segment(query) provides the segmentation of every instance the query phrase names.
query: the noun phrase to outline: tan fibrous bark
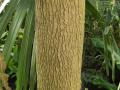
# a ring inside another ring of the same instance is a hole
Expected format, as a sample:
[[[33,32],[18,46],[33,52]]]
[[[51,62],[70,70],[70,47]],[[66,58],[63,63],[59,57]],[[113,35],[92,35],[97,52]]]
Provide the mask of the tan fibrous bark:
[[[37,83],[38,89],[36,90],[80,90],[81,86],[81,76],[82,56],[83,46],[84,30],[85,10],[85,0],[36,0],[36,34],[37,54],[37,62],[36,60],[37,68]]]
[[[5,71],[7,67],[6,63],[5,63],[3,54],[0,52],[0,81],[2,81],[2,86],[1,84],[0,90],[4,90],[5,89],[6,90],[11,90],[10,86],[9,88],[8,78],[9,80],[9,75],[5,73]],[[4,88],[4,89],[3,89],[3,88]]]

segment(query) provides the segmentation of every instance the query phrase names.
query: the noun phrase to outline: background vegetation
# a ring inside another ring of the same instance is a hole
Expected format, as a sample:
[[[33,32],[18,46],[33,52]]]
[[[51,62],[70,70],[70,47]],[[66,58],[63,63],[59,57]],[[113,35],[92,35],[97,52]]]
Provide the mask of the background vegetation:
[[[29,90],[34,90],[36,86],[36,81],[35,58],[33,46],[34,38],[34,27],[35,23],[34,19],[35,15],[35,10],[34,6],[35,4],[34,0],[11,0],[7,7],[5,9],[0,16],[0,49],[2,53],[3,53],[5,58],[4,58],[7,64],[7,68],[6,72],[9,76],[9,83],[12,89],[12,90],[16,89],[17,90],[26,90],[31,89]]]
[[[119,19],[120,21],[120,15],[119,11],[120,9],[120,5],[118,0],[88,0],[86,6],[86,26],[84,52],[85,52],[84,55],[83,74],[83,78],[85,86],[86,87],[90,89],[88,90],[119,90],[119,86],[120,78],[119,79],[120,73],[120,45],[119,41],[120,37],[120,24]]]

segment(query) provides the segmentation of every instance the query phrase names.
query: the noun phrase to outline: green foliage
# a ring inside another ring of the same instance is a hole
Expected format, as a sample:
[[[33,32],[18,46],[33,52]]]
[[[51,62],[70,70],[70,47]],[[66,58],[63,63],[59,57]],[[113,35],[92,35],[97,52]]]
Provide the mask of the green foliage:
[[[36,77],[35,60],[35,54],[32,54],[33,50],[34,32],[35,22],[34,17],[35,19],[35,1],[33,0],[11,0],[11,1],[7,7],[6,7],[4,12],[0,15],[0,38],[0,49],[4,55],[6,63],[7,63],[7,70],[6,70],[9,75],[10,81],[12,83],[17,87],[12,89],[21,90],[26,90],[30,89],[31,90],[35,90],[36,86]],[[17,78],[14,83],[13,78]],[[34,78],[34,82],[33,80]]]
[[[95,72],[97,71],[92,70],[90,71],[86,72],[88,73],[83,73],[83,76],[82,74],[84,81],[85,79],[85,84],[89,84],[90,81],[92,85],[93,84],[99,86],[99,88],[103,87],[104,89],[109,90],[117,90],[117,86],[114,84],[109,83],[104,77],[103,79],[103,75],[99,75],[101,74],[97,72],[98,74],[95,74],[91,72]]]
[[[97,74],[98,72],[95,73],[91,75],[86,71],[84,72],[88,74],[88,76],[84,75],[84,78],[87,83],[87,79],[89,83],[96,85],[98,85],[98,87],[102,87],[107,89],[104,90],[117,90],[117,87],[113,88],[111,87],[118,86],[118,82],[120,82],[120,81],[116,79],[118,78],[115,72],[119,72],[120,68],[120,49],[119,45],[120,33],[120,24],[119,20],[120,15],[119,13],[119,9],[116,3],[110,3],[113,1],[109,1],[106,3],[110,6],[109,7],[105,7],[100,5],[100,3],[103,3],[104,1],[97,0],[98,2],[98,7],[97,7],[94,5],[95,1],[93,0],[86,0],[86,5],[91,4],[88,6],[90,6],[86,12],[86,40],[85,44],[88,44],[88,45],[86,45],[86,49],[89,44],[90,43],[92,43],[91,49],[92,48],[96,50],[94,50],[95,56],[90,54],[91,57],[95,57],[96,58],[98,56],[103,57],[99,59],[104,62],[102,63],[99,69],[101,74],[102,73],[103,73],[103,77],[106,77],[107,80],[106,80]],[[94,78],[94,80],[90,80],[89,81],[89,78]],[[86,54],[83,56],[85,57],[88,55]],[[98,8],[104,8],[102,9],[98,10],[100,9]],[[91,60],[93,63],[94,61],[93,59],[93,61]],[[95,9],[90,9],[93,8]],[[96,70],[95,67],[94,69]],[[98,14],[99,12],[99,16]],[[90,50],[89,48],[88,50]],[[86,52],[88,52],[87,50]],[[116,73],[118,74],[120,73]]]

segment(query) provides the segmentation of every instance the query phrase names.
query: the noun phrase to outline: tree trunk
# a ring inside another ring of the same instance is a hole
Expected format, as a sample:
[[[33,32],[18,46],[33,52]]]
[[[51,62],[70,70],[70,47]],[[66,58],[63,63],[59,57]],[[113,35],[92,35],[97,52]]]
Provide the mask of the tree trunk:
[[[81,74],[82,58],[83,46],[84,30],[85,10],[85,0],[36,0],[36,34],[37,54],[37,59],[36,63],[37,67],[37,90],[80,90],[81,88]]]

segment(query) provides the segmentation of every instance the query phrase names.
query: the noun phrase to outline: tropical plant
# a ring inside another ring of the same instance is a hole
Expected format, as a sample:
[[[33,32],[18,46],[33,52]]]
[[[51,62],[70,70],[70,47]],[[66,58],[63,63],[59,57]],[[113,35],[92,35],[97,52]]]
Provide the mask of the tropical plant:
[[[35,56],[33,48],[34,34],[34,29],[35,19],[34,21],[35,14],[34,10],[35,2],[34,0],[11,0],[9,4],[7,5],[5,9],[0,16],[0,43],[1,41],[0,46],[1,50],[4,55],[5,60],[7,64],[7,69],[6,71],[9,75],[9,77],[12,83],[14,83],[14,84],[10,85],[12,86],[15,84],[16,90],[26,90],[29,88],[30,90],[34,90],[36,86],[36,80],[35,63]],[[15,82],[13,81],[15,77],[16,78],[18,79],[15,79]],[[33,51],[33,55],[32,53]],[[33,80],[34,78],[34,82]],[[13,89],[15,89],[14,87]],[[16,82],[16,85],[15,83]]]
[[[98,72],[97,70],[95,74],[90,74],[90,76],[88,72],[88,76],[85,78],[91,78],[92,76],[95,80],[88,81],[95,85],[97,84],[100,88],[100,86],[107,89],[108,90],[117,90],[117,86],[119,82],[118,78],[116,74],[120,74],[116,72],[119,72],[120,62],[119,64],[120,60],[119,41],[118,42],[120,33],[119,24],[119,14],[118,9],[119,11],[117,0],[115,3],[115,0],[110,0],[108,1],[106,0],[106,2],[101,0],[102,1],[98,0],[98,2],[97,7],[93,5],[94,1],[92,2],[91,1],[93,0],[88,0],[87,2],[91,3],[89,6],[91,5],[91,8],[95,8],[93,9],[88,9],[89,12],[86,14],[88,14],[86,20],[86,29],[88,34],[88,32],[91,33],[86,35],[92,35],[89,37],[91,41],[92,40],[93,47],[94,47],[98,50],[94,51],[96,55],[95,57],[97,61],[98,57],[100,57],[100,60],[104,62],[103,63],[102,62]],[[107,82],[110,84],[105,85],[104,79],[103,77],[105,77],[107,78]],[[104,76],[102,77],[96,73],[99,73],[100,72],[104,74]],[[113,89],[111,86],[111,84],[115,85]],[[89,24],[90,23],[94,24],[93,25],[93,26]],[[109,87],[110,88],[105,87],[108,85]],[[104,73],[105,71],[106,69],[106,74]],[[95,79],[98,77],[99,77],[99,79]],[[101,5],[101,4],[105,4],[106,5]],[[101,79],[103,79],[102,81],[101,83]],[[98,12],[99,14],[97,14]],[[99,17],[97,16],[99,15]],[[88,79],[84,79],[86,80]],[[108,7],[105,7],[106,6]]]
[[[35,53],[36,55],[36,49],[34,37],[35,27],[35,19],[34,21],[35,13],[35,0],[10,0],[10,3],[6,6],[4,10],[0,10],[3,11],[0,15],[0,50],[4,55],[4,56],[7,66],[6,72],[9,76],[10,82],[9,82],[12,89],[21,90],[25,90],[29,89],[32,90],[36,89],[36,66],[36,58]],[[86,50],[90,51],[91,50],[86,47],[89,46],[93,49],[96,49],[91,51],[93,55],[92,59],[94,62],[94,58],[99,64],[100,62],[99,71],[92,70],[84,71],[83,75],[84,77],[83,78],[85,82],[85,86],[87,87],[89,82],[90,85],[97,85],[98,87],[102,87],[108,90],[115,90],[120,87],[119,83],[118,79],[116,83],[117,73],[118,75],[120,74],[115,72],[119,72],[120,68],[120,53],[119,49],[120,47],[118,41],[119,43],[120,29],[120,24],[119,19],[120,15],[118,11],[119,11],[119,5],[116,6],[117,3],[112,3],[110,2],[115,0],[108,0],[107,3],[108,4],[109,8],[105,5],[101,5],[102,1],[98,0],[86,0],[86,43],[85,41]],[[85,52],[85,57],[88,57],[88,54],[92,55],[88,52]],[[98,74],[102,72],[102,75]],[[96,73],[91,73],[94,72]]]

